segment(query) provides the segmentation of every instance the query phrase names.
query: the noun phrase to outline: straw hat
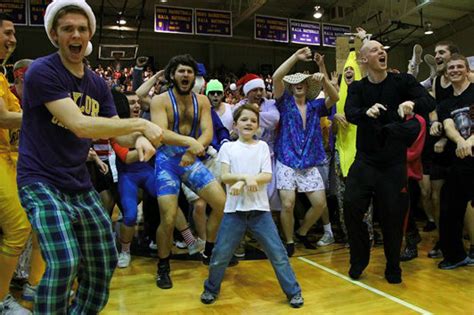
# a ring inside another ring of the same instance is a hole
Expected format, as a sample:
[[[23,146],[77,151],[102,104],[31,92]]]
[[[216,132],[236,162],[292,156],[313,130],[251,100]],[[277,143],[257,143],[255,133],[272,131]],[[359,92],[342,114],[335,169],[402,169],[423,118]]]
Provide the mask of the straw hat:
[[[307,88],[306,97],[307,100],[312,100],[316,98],[319,94],[321,90],[322,87],[320,82],[318,82],[314,79],[313,78],[311,74],[295,73],[295,74],[284,76],[283,80],[285,84],[285,88],[289,91],[291,91],[290,89],[290,85],[293,85],[298,84],[306,80],[307,84]]]

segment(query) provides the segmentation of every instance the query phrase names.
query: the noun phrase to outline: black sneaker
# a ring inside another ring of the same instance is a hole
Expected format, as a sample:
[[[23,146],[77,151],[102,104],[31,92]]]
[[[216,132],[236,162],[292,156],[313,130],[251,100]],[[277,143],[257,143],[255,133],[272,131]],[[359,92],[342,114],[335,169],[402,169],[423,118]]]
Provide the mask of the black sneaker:
[[[433,248],[433,249],[428,252],[428,257],[431,258],[442,258],[443,256],[442,252],[440,248],[439,242],[437,242]]]
[[[354,266],[351,265],[351,266],[348,273],[351,279],[354,280],[359,280],[362,274],[363,271],[364,270],[358,267]]]
[[[210,263],[210,256],[206,256],[203,252],[201,255],[202,255],[202,262],[203,264],[208,266]]]
[[[393,284],[398,284],[402,282],[401,274],[391,274],[385,273],[385,277],[388,283]]]
[[[286,245],[286,249],[288,256],[288,257],[292,257],[295,251],[295,244],[293,243],[287,243]]]
[[[200,299],[203,304],[211,304],[215,302],[217,298],[217,295],[207,290],[206,290],[201,294]]]
[[[289,299],[289,303],[291,307],[296,308],[301,308],[304,304],[304,300],[300,292],[296,294]]]
[[[301,235],[296,232],[295,231],[295,235],[298,240],[306,247],[304,248],[311,249],[316,249],[316,245],[315,247],[308,239],[306,235],[305,236]]]
[[[427,222],[423,229],[424,232],[430,232],[436,229],[436,225],[435,222],[431,221],[427,221]]]
[[[400,256],[400,261],[408,261],[418,257],[418,253],[416,245],[412,246],[406,246],[402,252]]]
[[[444,270],[450,270],[463,266],[471,265],[470,266],[474,265],[474,263],[469,256],[466,256],[466,258],[458,262],[454,262],[448,261],[446,259],[442,261],[438,264],[438,268]]]
[[[169,264],[167,265],[158,265],[158,269],[156,279],[156,284],[159,288],[164,289],[169,289],[173,287],[172,282],[170,276],[170,269]]]

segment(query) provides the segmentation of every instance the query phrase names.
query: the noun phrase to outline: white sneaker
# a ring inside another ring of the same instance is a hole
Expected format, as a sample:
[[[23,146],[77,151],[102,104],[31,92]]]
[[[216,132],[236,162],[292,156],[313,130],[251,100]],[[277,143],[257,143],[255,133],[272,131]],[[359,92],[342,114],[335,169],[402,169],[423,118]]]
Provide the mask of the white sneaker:
[[[188,251],[189,255],[193,255],[200,252],[204,251],[205,245],[205,241],[200,239],[201,238],[197,238],[195,242],[192,244],[188,246]]]
[[[330,232],[325,232],[321,238],[317,243],[317,245],[321,247],[323,246],[327,246],[334,243],[335,241],[333,234],[329,233]]]
[[[119,268],[127,268],[130,264],[131,260],[131,256],[129,252],[122,252],[119,254],[117,266]]]
[[[175,241],[175,246],[180,249],[186,249],[187,247],[186,243],[183,241]]]
[[[29,283],[27,281],[23,287],[22,299],[24,300],[33,302],[34,301],[37,289],[37,286],[33,286]]]
[[[413,51],[411,61],[413,64],[417,66],[421,64],[422,62],[422,55],[423,49],[421,45],[417,44],[415,44],[413,48]]]
[[[153,241],[151,241],[149,245],[149,248],[152,250],[157,250],[158,248],[157,244]]]
[[[3,301],[0,305],[0,313],[3,315],[29,315],[33,313],[21,305],[9,294],[7,294],[7,295]]]

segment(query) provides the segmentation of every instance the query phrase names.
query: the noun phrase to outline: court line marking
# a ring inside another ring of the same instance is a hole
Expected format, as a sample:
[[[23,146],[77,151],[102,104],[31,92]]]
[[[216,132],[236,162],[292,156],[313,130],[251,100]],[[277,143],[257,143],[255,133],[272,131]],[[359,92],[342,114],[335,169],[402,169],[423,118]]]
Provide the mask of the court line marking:
[[[298,259],[313,266],[323,270],[335,276],[345,280],[353,284],[363,288],[376,294],[386,298],[392,301],[415,311],[421,314],[426,315],[432,315],[432,313],[417,306],[400,299],[389,294],[367,285],[359,281],[355,281],[350,278],[331,269],[317,263],[306,258],[302,257],[298,257]]]

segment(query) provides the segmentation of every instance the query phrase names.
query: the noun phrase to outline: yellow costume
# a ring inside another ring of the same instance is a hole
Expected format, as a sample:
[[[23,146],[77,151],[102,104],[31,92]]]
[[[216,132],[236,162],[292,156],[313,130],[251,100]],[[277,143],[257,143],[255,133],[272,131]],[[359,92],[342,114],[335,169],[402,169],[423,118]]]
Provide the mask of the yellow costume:
[[[356,149],[356,136],[357,130],[356,126],[349,123],[347,128],[338,128],[336,138],[336,150],[339,152],[340,164],[343,177],[347,176],[350,167],[355,159]],[[346,102],[348,87],[343,77],[341,81],[339,93],[339,100],[336,106],[336,113],[344,115],[344,107]],[[356,60],[356,52],[351,51],[345,64],[344,69],[350,66],[354,69],[354,80],[361,80],[361,72]]]
[[[18,148],[18,140],[19,133],[18,129],[0,129],[0,222],[3,233],[0,245],[0,253],[13,256],[16,256],[20,254],[30,234],[31,228],[25,212],[21,206],[18,195],[16,180],[16,160]],[[18,99],[11,92],[7,81],[4,75],[0,73],[0,95],[8,111],[13,112],[19,112],[21,111]]]

